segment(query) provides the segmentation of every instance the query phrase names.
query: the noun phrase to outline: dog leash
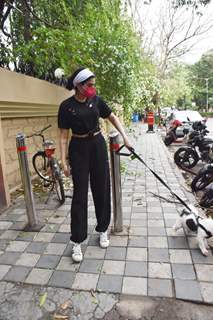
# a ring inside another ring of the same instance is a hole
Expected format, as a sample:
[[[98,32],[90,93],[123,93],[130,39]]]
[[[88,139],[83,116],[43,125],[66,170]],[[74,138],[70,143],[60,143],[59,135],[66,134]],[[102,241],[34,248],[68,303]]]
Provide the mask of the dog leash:
[[[134,148],[126,148],[131,152],[129,153],[125,153],[120,151],[125,147],[127,146],[123,145],[118,149],[116,150],[116,154],[123,156],[128,156],[128,157],[133,155],[134,156],[133,160],[135,158],[139,160],[144,166],[148,168],[157,179],[169,190],[172,196],[176,197],[183,206],[185,206],[191,213],[191,210],[184,200],[180,197],[174,192],[172,190],[169,186],[155,171],[151,169],[141,157],[135,152]]]

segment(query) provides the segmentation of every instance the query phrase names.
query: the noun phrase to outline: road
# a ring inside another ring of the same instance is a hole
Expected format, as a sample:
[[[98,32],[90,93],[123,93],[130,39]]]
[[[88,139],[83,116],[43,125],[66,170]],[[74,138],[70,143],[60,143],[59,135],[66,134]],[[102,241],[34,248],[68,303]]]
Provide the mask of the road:
[[[210,136],[213,138],[213,118],[209,118],[207,121],[207,127],[210,132],[209,135]]]

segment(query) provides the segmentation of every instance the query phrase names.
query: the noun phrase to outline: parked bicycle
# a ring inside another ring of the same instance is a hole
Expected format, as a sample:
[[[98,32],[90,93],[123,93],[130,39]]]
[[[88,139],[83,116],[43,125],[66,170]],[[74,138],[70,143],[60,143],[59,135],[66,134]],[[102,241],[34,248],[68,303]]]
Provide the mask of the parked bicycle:
[[[35,171],[42,180],[44,181],[45,185],[51,187],[50,194],[55,189],[60,204],[63,204],[65,201],[65,194],[63,182],[61,169],[58,160],[54,157],[55,149],[55,145],[54,141],[45,139],[43,132],[51,127],[49,124],[48,126],[39,131],[36,132],[31,135],[27,136],[27,138],[32,138],[30,137],[38,136],[42,138],[42,142],[43,150],[40,150],[33,155],[32,162]],[[47,200],[48,202],[49,196]]]

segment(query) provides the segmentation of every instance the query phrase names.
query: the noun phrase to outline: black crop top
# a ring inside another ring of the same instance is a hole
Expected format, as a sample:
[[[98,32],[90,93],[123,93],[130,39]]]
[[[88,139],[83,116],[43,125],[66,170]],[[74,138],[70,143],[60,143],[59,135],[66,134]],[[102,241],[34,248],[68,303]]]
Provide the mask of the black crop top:
[[[99,123],[99,118],[106,118],[110,115],[112,111],[110,107],[98,96],[92,98],[85,102],[80,102],[76,100],[74,96],[72,96],[61,103],[58,113],[58,127],[62,129],[71,129],[73,133],[78,134],[86,134],[91,131],[94,132],[100,130]]]

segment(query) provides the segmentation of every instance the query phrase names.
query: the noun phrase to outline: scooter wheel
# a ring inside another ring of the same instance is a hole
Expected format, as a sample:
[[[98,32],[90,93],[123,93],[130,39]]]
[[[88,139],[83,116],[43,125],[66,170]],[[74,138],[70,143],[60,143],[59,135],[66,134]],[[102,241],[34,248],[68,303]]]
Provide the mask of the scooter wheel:
[[[174,160],[177,166],[178,165],[180,167],[184,167],[189,169],[194,167],[197,163],[199,161],[199,157],[196,151],[192,149],[188,148],[181,147],[175,152],[174,156]]]
[[[202,190],[207,186],[213,181],[213,174],[208,172],[204,172],[197,175],[195,177],[192,181],[191,186],[193,192],[194,190],[194,192]]]

